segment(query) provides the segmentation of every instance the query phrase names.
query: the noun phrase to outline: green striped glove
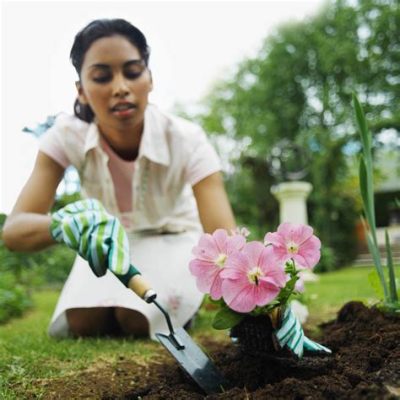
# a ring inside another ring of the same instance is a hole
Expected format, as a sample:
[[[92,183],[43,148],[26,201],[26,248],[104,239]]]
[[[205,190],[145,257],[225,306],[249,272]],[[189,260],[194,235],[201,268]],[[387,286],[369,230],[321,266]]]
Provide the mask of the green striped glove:
[[[57,242],[64,243],[72,249],[77,251],[82,257],[88,261],[90,267],[96,276],[100,277],[104,275],[109,268],[119,279],[123,283],[127,286],[130,278],[140,272],[130,264],[129,253],[129,245],[127,236],[121,224],[118,219],[108,213],[99,201],[94,199],[88,199],[69,204],[65,207],[52,214],[52,220],[50,228],[51,235]]]
[[[293,313],[289,306],[285,310],[280,328],[275,331],[275,335],[281,347],[287,346],[290,350],[300,358],[303,356],[304,349],[315,352],[322,352],[331,353],[331,350],[311,340],[305,336],[300,322]]]

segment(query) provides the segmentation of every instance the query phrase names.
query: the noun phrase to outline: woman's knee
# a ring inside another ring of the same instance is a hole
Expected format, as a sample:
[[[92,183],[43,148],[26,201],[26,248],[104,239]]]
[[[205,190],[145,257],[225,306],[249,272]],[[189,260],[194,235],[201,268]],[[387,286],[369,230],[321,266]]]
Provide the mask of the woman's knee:
[[[75,308],[66,310],[66,314],[70,331],[72,335],[80,337],[101,335],[114,333],[116,329],[116,324],[112,308],[106,307],[94,307],[92,308]]]
[[[121,330],[125,334],[131,334],[140,337],[149,337],[149,324],[147,318],[141,313],[137,311],[125,308],[119,307],[115,307],[115,318]]]

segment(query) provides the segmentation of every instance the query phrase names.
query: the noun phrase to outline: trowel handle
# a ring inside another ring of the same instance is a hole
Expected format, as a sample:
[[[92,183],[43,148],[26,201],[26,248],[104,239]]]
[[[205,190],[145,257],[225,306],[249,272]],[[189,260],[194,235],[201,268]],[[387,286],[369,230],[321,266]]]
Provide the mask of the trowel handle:
[[[173,326],[169,315],[167,311],[155,300],[157,296],[156,292],[152,289],[148,282],[139,274],[132,276],[127,286],[137,294],[137,295],[148,303],[153,303],[163,314],[166,320],[170,333],[170,340],[172,340],[174,344],[177,349],[183,349],[184,347],[180,342],[178,338],[176,338]]]
[[[148,303],[152,303],[157,296],[156,292],[152,289],[150,285],[141,275],[138,274],[133,276],[130,280],[128,284],[128,287],[136,293],[137,295]]]

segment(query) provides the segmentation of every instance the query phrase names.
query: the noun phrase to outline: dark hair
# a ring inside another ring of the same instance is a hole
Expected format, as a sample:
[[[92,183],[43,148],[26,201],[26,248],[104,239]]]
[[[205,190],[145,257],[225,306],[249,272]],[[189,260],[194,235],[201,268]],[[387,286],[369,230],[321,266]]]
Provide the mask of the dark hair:
[[[147,66],[149,61],[150,51],[147,41],[143,33],[137,28],[123,19],[99,19],[91,22],[85,27],[77,33],[70,54],[70,59],[80,79],[81,71],[85,55],[92,44],[97,40],[104,37],[108,37],[116,35],[120,35],[124,37],[136,47]],[[94,114],[90,106],[81,104],[77,98],[74,105],[74,112],[77,117],[87,122],[93,122]]]

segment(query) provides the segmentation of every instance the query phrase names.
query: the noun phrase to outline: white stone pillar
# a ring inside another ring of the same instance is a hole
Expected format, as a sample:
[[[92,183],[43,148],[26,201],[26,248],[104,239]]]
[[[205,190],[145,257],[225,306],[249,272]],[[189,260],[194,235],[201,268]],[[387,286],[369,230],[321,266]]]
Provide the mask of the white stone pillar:
[[[290,182],[286,182],[276,185],[271,188],[271,193],[276,197],[279,202],[280,210],[280,223],[286,222],[303,224],[307,225],[308,223],[306,200],[312,189],[312,185],[310,183],[301,181],[294,181]],[[302,317],[304,322],[307,318],[308,314],[307,307],[304,306],[307,311],[305,315],[303,309],[299,309],[299,304],[292,300],[291,306],[295,315],[297,315],[300,320]],[[310,281],[318,281],[319,279],[318,275],[309,270],[304,270],[299,273],[304,282]]]
[[[276,185],[271,188],[271,193],[276,197],[279,202],[280,214],[280,223],[286,222],[306,224],[308,223],[307,213],[306,200],[312,189],[312,185],[310,183],[301,181],[294,181],[290,182],[286,182]]]

